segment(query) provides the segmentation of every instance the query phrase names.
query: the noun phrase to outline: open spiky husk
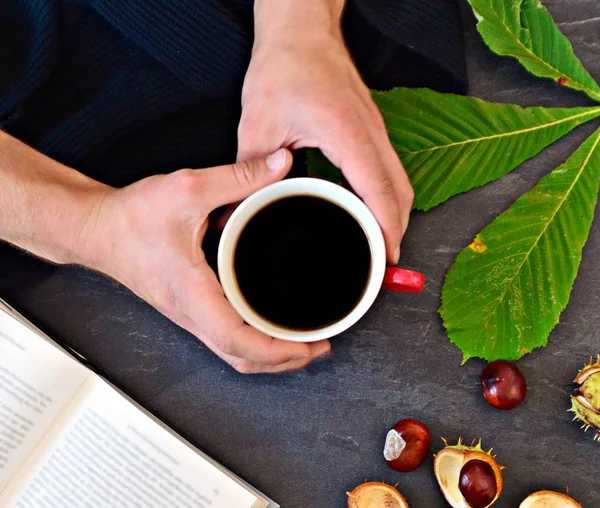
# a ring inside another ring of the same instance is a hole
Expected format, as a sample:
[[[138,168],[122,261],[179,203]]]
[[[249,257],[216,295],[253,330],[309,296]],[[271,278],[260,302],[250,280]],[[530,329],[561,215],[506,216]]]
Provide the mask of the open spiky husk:
[[[596,433],[594,437],[595,440],[600,440],[600,353],[594,363],[593,357],[577,375],[574,380],[578,387],[577,394],[571,397],[571,406],[570,411],[575,414],[574,420],[579,420],[586,431],[590,428],[594,429]]]
[[[459,489],[459,478],[461,470],[465,463],[474,460],[481,460],[489,464],[494,472],[497,486],[497,491],[495,499],[487,506],[492,506],[497,500],[502,492],[503,482],[501,470],[504,469],[496,461],[491,449],[487,452],[483,450],[481,440],[472,442],[470,446],[463,443],[462,439],[459,438],[457,445],[448,445],[448,442],[442,438],[446,447],[435,455],[434,462],[434,472],[441,490],[448,503],[454,508],[470,508]]]
[[[521,503],[519,508],[582,508],[582,506],[570,497],[564,494],[552,491],[544,490],[533,493],[530,495]]]
[[[588,363],[584,365],[584,367],[580,370],[578,374],[574,380],[574,382],[580,385],[590,376],[596,373],[600,372],[600,354],[598,354],[594,363],[594,357],[590,357]]]
[[[387,484],[380,482],[366,482],[347,493],[348,497],[348,508],[410,508],[404,497],[393,487]]]

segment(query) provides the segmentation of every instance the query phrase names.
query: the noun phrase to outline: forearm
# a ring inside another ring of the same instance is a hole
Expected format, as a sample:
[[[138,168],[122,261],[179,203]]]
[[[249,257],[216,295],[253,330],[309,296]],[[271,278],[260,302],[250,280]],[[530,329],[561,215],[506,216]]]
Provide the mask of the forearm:
[[[90,233],[94,228],[94,221],[104,198],[111,189],[43,155],[0,130],[0,238],[45,259],[62,264],[74,263],[92,265],[99,253]]]
[[[268,41],[272,37],[279,40],[289,34],[297,33],[298,30],[307,35],[331,34],[340,35],[340,20],[346,0],[255,0],[254,14],[255,22],[256,42]]]

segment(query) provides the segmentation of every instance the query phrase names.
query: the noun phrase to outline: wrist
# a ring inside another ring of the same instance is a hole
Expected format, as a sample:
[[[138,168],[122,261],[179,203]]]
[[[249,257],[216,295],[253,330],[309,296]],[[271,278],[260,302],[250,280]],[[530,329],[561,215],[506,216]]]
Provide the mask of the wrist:
[[[319,39],[333,36],[341,39],[341,17],[346,0],[255,0],[254,14],[255,22],[255,45],[269,44],[272,42],[278,45],[285,44],[285,41],[296,42],[308,39]]]
[[[32,247],[24,246],[27,250],[59,264],[76,264],[99,270],[101,269],[101,261],[106,258],[110,229],[105,223],[102,211],[105,200],[115,189],[87,177],[69,168],[65,168],[65,172],[54,173],[55,179],[51,184],[46,183],[44,190],[49,193],[56,208],[45,214],[45,219],[37,225],[39,233]]]
[[[87,238],[87,231],[97,205],[111,188],[93,180],[78,172],[46,156],[0,130],[0,180],[4,183],[0,189],[0,215],[3,219],[0,223],[0,238],[47,260],[61,264],[89,264],[86,260],[93,258],[91,243]],[[83,248],[89,244],[90,254]]]
[[[85,186],[75,190],[72,196],[72,208],[75,213],[75,219],[67,234],[69,240],[67,244],[65,264],[77,264],[109,274],[109,268],[107,264],[114,255],[111,251],[114,244],[114,221],[108,209],[108,205],[118,190],[91,180]]]

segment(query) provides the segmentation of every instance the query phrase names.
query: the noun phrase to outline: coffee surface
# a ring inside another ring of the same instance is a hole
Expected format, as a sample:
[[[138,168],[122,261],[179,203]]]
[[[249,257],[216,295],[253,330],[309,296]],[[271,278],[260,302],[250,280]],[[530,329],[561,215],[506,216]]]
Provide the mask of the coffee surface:
[[[273,202],[257,212],[249,221],[239,236],[234,255],[234,268],[238,287],[249,305],[264,318],[273,323],[290,329],[307,330],[322,328],[346,316],[356,305],[363,294],[368,282],[371,266],[370,248],[364,230],[347,211],[324,199],[310,196],[291,196]]]

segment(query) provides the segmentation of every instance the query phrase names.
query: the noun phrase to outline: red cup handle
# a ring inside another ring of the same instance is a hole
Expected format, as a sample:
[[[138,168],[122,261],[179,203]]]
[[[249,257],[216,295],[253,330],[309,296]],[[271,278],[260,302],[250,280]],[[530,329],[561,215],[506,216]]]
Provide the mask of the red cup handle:
[[[425,283],[425,276],[418,272],[406,269],[394,267],[386,267],[382,288],[382,289],[387,290],[403,292],[420,292],[423,290]]]

